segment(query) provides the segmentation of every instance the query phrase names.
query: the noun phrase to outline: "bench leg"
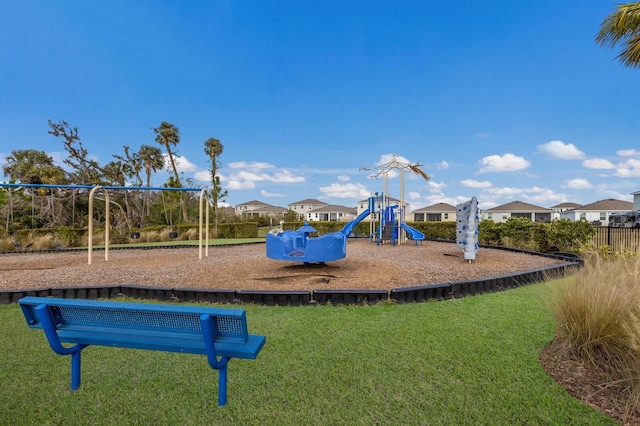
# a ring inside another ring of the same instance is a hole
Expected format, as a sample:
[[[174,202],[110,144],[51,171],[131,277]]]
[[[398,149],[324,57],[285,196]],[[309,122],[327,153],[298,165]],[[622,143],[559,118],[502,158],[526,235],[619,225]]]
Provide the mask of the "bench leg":
[[[219,406],[224,406],[227,401],[227,365],[230,358],[228,357],[221,357],[218,359],[215,347],[215,339],[218,334],[217,319],[207,314],[203,314],[200,318],[204,341],[206,354],[209,365],[214,369],[219,370],[219,390],[218,394]]]
[[[76,391],[80,387],[81,383],[81,349],[76,352],[72,353],[71,358],[71,390]]]
[[[227,366],[225,363],[225,367],[219,369],[219,385],[218,394],[219,406],[224,406],[227,402]]]
[[[81,351],[88,345],[82,344],[77,344],[71,347],[66,347],[61,343],[56,330],[56,325],[48,306],[44,304],[41,304],[36,307],[36,314],[43,326],[44,333],[51,348],[54,352],[60,355],[71,355],[71,390],[74,391],[79,388],[81,381]]]

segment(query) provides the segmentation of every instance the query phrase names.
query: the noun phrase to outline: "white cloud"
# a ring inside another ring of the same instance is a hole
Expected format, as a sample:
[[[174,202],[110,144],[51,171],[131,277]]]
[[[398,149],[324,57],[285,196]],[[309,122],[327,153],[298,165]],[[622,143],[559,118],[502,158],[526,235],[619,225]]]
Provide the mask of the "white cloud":
[[[608,160],[604,159],[596,158],[591,159],[587,159],[582,162],[583,167],[590,169],[614,169],[617,167],[613,163]]]
[[[496,195],[502,197],[510,197],[522,194],[525,190],[521,188],[505,187],[494,187],[486,190],[486,192],[490,194]]]
[[[450,167],[448,163],[449,162],[442,160],[436,167],[437,170],[444,170],[449,168]]]
[[[545,207],[568,201],[566,195],[557,193],[549,189],[544,188],[532,187],[531,190],[531,194],[525,194],[523,199],[527,202]]]
[[[523,170],[530,167],[530,162],[522,157],[517,156],[510,153],[508,153],[501,156],[499,155],[493,155],[485,157],[478,162],[483,166],[477,173],[478,174],[490,172],[495,172],[497,173]]]
[[[276,167],[272,164],[264,162],[255,162],[255,161],[247,163],[247,162],[242,161],[240,162],[232,162],[228,164],[228,167],[234,169],[258,169],[258,170],[275,168]]]
[[[461,186],[472,188],[488,188],[492,187],[492,186],[491,182],[487,181],[479,181],[471,179],[465,179],[460,182]]]
[[[617,170],[613,176],[626,178],[631,177],[640,177],[640,160],[636,159],[629,159],[618,164]]]
[[[566,185],[562,186],[568,188],[573,189],[588,189],[593,188],[593,185],[586,179],[578,178],[570,180]]]
[[[432,193],[439,192],[437,193],[442,193],[442,190],[448,186],[443,182],[440,182],[428,181],[427,184],[428,190]]]
[[[265,169],[270,169],[274,167],[268,163],[256,163],[236,162],[233,167],[234,171],[228,175],[220,175],[220,180],[227,183],[227,188],[237,190],[250,189],[254,189],[257,182],[269,182],[285,184],[290,183],[297,183],[306,182],[306,177],[293,174],[293,173],[286,169],[275,171],[271,174],[263,171]],[[248,168],[253,170],[243,170],[243,168]]]
[[[346,182],[350,180],[350,176],[346,175],[339,175],[341,176],[337,176],[338,181],[342,182]]]
[[[211,182],[211,172],[209,171],[199,171],[195,173],[194,172],[193,178],[198,181],[207,182]]]
[[[476,132],[476,137],[481,139],[488,138],[491,136],[489,133],[482,132],[478,132],[477,134]]]
[[[419,193],[415,192],[410,192],[409,191],[408,198],[413,200],[420,199],[421,197],[421,195]]]
[[[265,190],[261,190],[260,192],[261,196],[268,198],[273,197],[284,197],[284,194],[275,193],[271,193]]]
[[[236,190],[245,190],[254,189],[256,184],[252,181],[242,181],[230,180],[228,181],[227,182],[227,189]]]
[[[571,143],[565,144],[564,142],[557,140],[559,141],[551,141],[547,143],[538,145],[537,147],[539,151],[553,157],[558,158],[565,160],[576,160],[581,159],[585,157],[585,153],[579,150],[576,146]]]
[[[320,192],[324,195],[324,198],[348,198],[361,199],[368,198],[371,192],[363,185],[359,183],[349,183],[345,184],[337,183],[332,183],[331,185],[319,188]]]
[[[196,171],[198,168],[195,164],[189,161],[186,157],[182,156],[174,157],[174,161],[176,168],[179,173]],[[163,154],[164,158],[165,167],[168,171],[172,171],[170,160],[168,154]]]
[[[281,169],[283,171],[275,172],[270,180],[277,183],[296,183],[305,182],[306,180],[305,176],[296,176],[286,169]]]
[[[620,150],[616,152],[617,155],[622,156],[639,156],[640,158],[640,151],[638,151],[634,149],[627,149],[623,150]]]

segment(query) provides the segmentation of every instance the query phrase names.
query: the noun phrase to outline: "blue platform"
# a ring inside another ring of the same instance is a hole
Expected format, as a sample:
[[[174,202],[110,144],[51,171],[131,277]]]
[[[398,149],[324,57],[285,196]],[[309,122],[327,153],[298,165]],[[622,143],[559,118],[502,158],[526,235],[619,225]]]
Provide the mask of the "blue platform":
[[[277,260],[292,261],[308,263],[321,263],[343,259],[346,255],[346,237],[340,232],[329,233],[319,237],[313,238],[309,238],[304,232],[296,231],[285,231],[277,235],[267,234],[266,241],[266,253],[268,258]]]

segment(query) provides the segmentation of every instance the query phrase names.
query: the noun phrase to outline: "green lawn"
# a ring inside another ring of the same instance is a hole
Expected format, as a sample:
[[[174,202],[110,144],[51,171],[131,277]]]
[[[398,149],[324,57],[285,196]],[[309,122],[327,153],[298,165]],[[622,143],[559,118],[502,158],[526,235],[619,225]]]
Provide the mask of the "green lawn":
[[[217,372],[209,368],[204,356],[93,347],[83,351],[83,385],[75,394],[69,391],[69,358],[56,355],[48,348],[42,331],[28,329],[17,305],[0,306],[0,322],[6,327],[0,339],[1,372],[0,377],[0,416],[3,424],[118,424],[299,425],[316,424],[395,425],[402,424],[431,425],[607,425],[615,422],[567,394],[543,371],[538,362],[539,352],[553,336],[554,321],[544,302],[550,290],[544,284],[456,300],[409,305],[286,307],[245,306],[250,332],[267,335],[267,343],[256,361],[233,359],[229,365],[228,406],[217,407]]]

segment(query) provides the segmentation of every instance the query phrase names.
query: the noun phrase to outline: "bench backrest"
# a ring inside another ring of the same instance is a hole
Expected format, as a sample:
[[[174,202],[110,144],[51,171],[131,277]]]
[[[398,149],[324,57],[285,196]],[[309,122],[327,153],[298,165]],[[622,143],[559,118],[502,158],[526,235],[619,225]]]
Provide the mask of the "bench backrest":
[[[216,340],[234,341],[241,343],[246,343],[249,337],[246,320],[245,311],[240,309],[235,309],[137,303],[68,299],[61,299],[41,297],[24,297],[19,302],[29,327],[36,328],[42,328],[35,311],[36,307],[41,304],[49,305],[57,328],[97,327],[131,329],[147,331],[174,332],[185,334],[202,335],[200,316],[206,314],[215,317],[218,330]]]

